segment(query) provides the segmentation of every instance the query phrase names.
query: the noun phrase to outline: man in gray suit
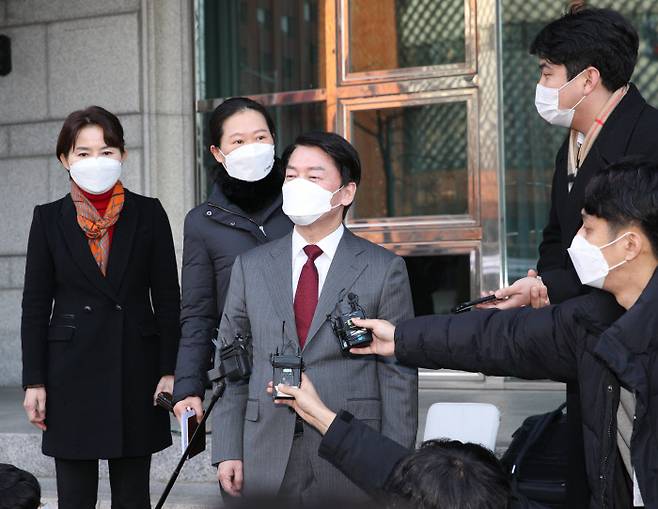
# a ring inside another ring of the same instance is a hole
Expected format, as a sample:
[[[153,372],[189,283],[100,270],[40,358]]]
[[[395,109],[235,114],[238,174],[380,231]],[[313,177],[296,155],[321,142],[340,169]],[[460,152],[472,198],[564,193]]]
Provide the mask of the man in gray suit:
[[[236,333],[251,334],[253,339],[253,371],[249,383],[229,385],[213,416],[213,463],[218,464],[218,480],[229,495],[261,496],[279,495],[305,505],[328,499],[364,500],[367,496],[340,472],[317,455],[321,436],[313,427],[305,425],[287,406],[275,404],[265,389],[272,378],[270,355],[286,346],[286,353],[296,353],[299,346],[305,367],[322,399],[331,407],[344,408],[390,438],[410,448],[414,445],[417,428],[417,371],[380,357],[343,355],[326,315],[333,313],[338,300],[348,293],[356,294],[368,317],[384,319],[397,323],[413,316],[411,293],[404,261],[384,248],[357,237],[342,225],[345,213],[353,201],[361,174],[360,160],[353,146],[337,134],[318,132],[300,136],[282,155],[286,178],[283,188],[283,210],[296,225],[292,234],[238,256],[234,265],[219,335],[230,341]]]

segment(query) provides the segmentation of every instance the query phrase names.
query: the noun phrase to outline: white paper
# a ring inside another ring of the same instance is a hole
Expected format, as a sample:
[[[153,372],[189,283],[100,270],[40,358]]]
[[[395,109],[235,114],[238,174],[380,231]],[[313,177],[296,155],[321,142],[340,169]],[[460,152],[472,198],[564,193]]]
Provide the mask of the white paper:
[[[644,507],[644,503],[643,502],[642,497],[637,480],[637,478],[635,474],[635,470],[633,470],[633,496],[634,502],[633,500],[634,507]]]
[[[181,418],[181,455],[183,454],[189,442],[189,437],[188,422],[189,418],[197,415],[193,409],[186,409]]]

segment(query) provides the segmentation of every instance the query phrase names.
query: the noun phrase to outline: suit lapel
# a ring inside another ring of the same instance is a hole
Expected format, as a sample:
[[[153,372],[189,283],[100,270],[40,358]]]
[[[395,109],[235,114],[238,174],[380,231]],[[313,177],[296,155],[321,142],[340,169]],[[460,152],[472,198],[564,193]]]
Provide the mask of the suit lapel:
[[[342,293],[350,289],[354,282],[368,265],[359,255],[363,250],[362,246],[355,236],[349,230],[345,229],[343,236],[338,246],[325,280],[308,334],[304,349],[306,349],[327,319],[327,315],[332,313]]]
[[[102,274],[92,254],[86,237],[77,223],[76,210],[70,195],[67,195],[63,205],[59,223],[65,241],[71,254],[71,258],[81,271],[93,285],[113,299],[116,299],[116,294],[106,279]]]
[[[132,194],[125,190],[125,200],[119,218],[116,223],[109,256],[107,273],[106,278],[115,290],[119,292],[124,274],[131,256],[132,248],[139,217],[139,212],[131,195]]]
[[[294,341],[294,344],[299,344],[299,340],[297,336],[293,305],[292,286],[292,235],[291,233],[278,240],[272,242],[273,246],[263,266],[263,277],[271,294],[274,306],[282,322],[286,324],[285,328],[287,339]]]

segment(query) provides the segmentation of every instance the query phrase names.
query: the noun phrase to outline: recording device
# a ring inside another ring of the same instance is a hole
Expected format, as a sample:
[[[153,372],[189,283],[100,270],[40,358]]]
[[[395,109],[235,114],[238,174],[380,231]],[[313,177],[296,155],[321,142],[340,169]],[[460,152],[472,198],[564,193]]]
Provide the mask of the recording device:
[[[493,294],[487,296],[478,298],[476,299],[459,304],[450,311],[454,314],[456,314],[468,311],[479,304],[500,300]]]
[[[359,304],[357,295],[353,293],[348,293],[346,303],[343,295],[337,303],[334,311],[334,315],[328,315],[327,319],[331,324],[335,334],[339,341],[340,348],[343,353],[347,353],[352,348],[364,347],[368,345],[372,342],[372,335],[370,330],[356,326],[352,321],[353,318],[366,319],[365,311]]]
[[[273,399],[294,399],[294,397],[278,390],[277,385],[282,384],[294,387],[299,387],[301,384],[301,373],[303,370],[303,362],[299,346],[293,346],[289,340],[286,344],[285,337],[285,322],[283,322],[282,333],[282,348],[280,352],[277,346],[276,353],[269,355],[273,370]],[[287,350],[292,352],[286,353]]]
[[[213,383],[225,378],[231,382],[235,382],[247,379],[251,376],[251,356],[248,348],[251,337],[247,335],[243,337],[240,333],[236,333],[233,342],[228,344],[223,337],[220,345],[215,339],[213,342],[219,351],[219,362],[217,366],[208,371],[208,379]]]

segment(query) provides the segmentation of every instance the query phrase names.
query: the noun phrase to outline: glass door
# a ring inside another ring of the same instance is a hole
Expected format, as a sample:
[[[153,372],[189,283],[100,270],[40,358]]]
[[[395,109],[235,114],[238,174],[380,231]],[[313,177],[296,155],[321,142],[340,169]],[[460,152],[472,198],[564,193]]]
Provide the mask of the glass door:
[[[498,117],[499,80],[496,0],[227,0],[220,2],[197,0],[197,94],[200,200],[205,189],[204,171],[215,162],[207,155],[206,117],[226,96],[248,95],[270,108],[277,122],[279,151],[301,131],[322,128],[340,133],[354,144],[362,158],[363,178],[355,203],[346,220],[352,231],[403,256],[408,264],[416,315],[448,311],[457,303],[479,295],[480,289],[498,288],[505,279],[504,251],[501,241],[501,196]],[[422,374],[423,383],[487,383],[483,375],[442,371]]]

